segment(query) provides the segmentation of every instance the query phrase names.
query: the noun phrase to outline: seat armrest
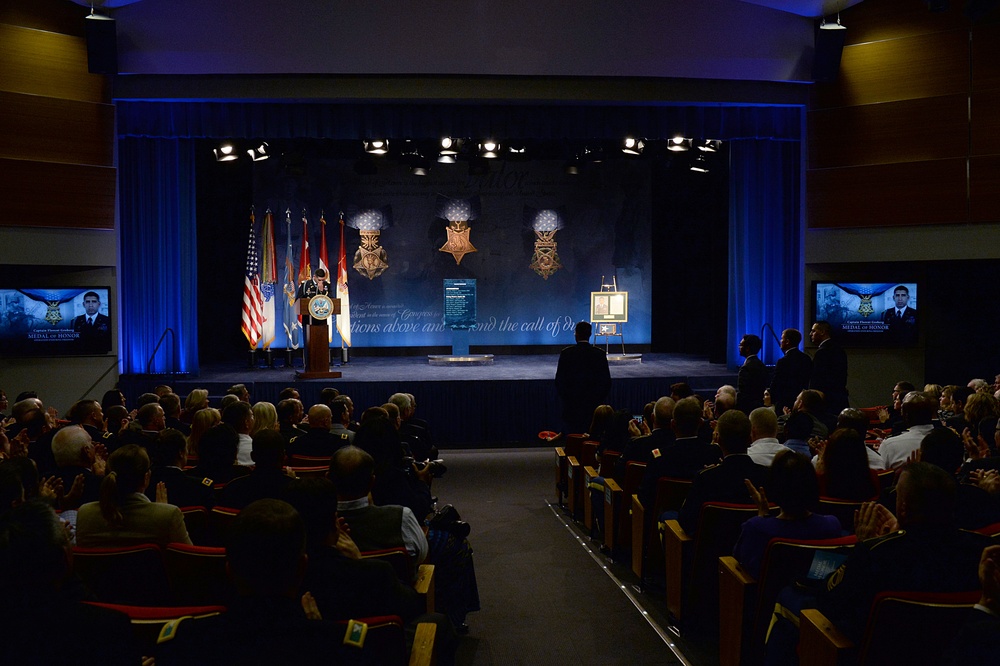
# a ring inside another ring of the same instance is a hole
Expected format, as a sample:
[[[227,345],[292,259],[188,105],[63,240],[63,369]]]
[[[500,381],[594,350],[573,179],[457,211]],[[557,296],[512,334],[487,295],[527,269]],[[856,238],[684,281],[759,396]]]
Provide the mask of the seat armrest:
[[[643,576],[643,561],[645,552],[645,535],[644,531],[645,523],[645,510],[637,494],[631,495],[631,512],[632,516],[631,525],[631,561],[633,573],[642,580]]]
[[[437,625],[433,623],[417,623],[417,626],[408,663],[409,666],[431,666],[436,663],[435,642]]]
[[[753,629],[752,617],[758,582],[731,556],[721,556],[719,560],[719,634],[720,666],[740,666],[742,650],[749,633],[746,629]]]
[[[690,557],[690,553],[694,545],[694,540],[691,536],[687,535],[677,520],[665,520],[664,539],[666,590],[667,605],[668,611],[679,621],[681,617],[681,602],[683,594],[685,571],[685,563]]]
[[[816,609],[802,609],[800,617],[800,628],[799,651],[801,663],[813,666],[836,666],[844,660],[848,652],[854,649],[854,644],[828,620],[822,612]]]
[[[434,578],[435,565],[429,564],[422,564],[418,566],[416,577],[413,584],[414,589],[425,601],[426,612],[430,613],[434,612],[434,593],[435,591]]]
[[[609,552],[613,553],[617,537],[617,533],[620,526],[616,519],[618,506],[620,503],[623,492],[621,488],[613,478],[605,477],[605,492],[604,513],[605,517],[604,534],[604,543]]]

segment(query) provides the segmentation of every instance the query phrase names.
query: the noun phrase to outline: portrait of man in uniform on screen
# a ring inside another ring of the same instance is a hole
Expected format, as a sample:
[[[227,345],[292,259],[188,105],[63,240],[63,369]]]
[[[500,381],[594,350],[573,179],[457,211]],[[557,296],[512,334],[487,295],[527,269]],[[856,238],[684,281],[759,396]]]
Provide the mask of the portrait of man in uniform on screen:
[[[917,334],[917,310],[909,306],[910,295],[908,287],[904,285],[897,285],[893,291],[893,297],[894,307],[884,310],[882,318],[883,322],[888,325],[888,336],[897,342],[912,342],[916,340]]]
[[[83,302],[85,313],[76,317],[73,322],[73,330],[80,334],[79,339],[81,347],[88,351],[101,352],[111,351],[111,322],[108,316],[100,313],[101,302],[98,294],[93,291],[89,291],[84,295]]]

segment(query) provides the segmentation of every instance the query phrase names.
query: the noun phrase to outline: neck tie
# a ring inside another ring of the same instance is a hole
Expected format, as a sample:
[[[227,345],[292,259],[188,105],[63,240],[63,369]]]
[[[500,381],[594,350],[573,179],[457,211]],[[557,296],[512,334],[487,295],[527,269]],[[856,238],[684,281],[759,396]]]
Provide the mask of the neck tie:
[[[88,326],[92,326],[93,324],[93,317],[88,317],[87,324],[88,322]]]

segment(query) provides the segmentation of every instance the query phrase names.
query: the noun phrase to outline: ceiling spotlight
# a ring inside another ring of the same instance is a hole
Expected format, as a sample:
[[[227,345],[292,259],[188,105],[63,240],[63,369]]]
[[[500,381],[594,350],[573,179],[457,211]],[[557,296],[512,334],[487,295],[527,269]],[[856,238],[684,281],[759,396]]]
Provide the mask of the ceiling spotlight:
[[[267,142],[262,142],[255,148],[253,148],[246,150],[252,161],[262,161],[268,159],[270,156],[268,152],[269,146]]]
[[[825,17],[821,21],[820,29],[825,30],[846,30],[846,27],[842,25],[839,12],[838,11],[837,17],[835,23],[828,23]]]
[[[624,139],[622,143],[622,152],[631,155],[641,155],[645,145],[643,140],[629,136]]]
[[[479,144],[480,156],[484,158],[491,159],[497,158],[499,155],[500,143],[492,139],[488,139]]]
[[[604,157],[603,147],[599,146],[586,146],[583,150],[581,157],[582,162],[598,163],[602,162]]]
[[[234,161],[238,158],[233,145],[228,143],[226,143],[213,150],[216,160],[220,162]]]
[[[427,176],[429,172],[429,166],[428,162],[425,158],[421,158],[421,159],[414,163],[411,167],[410,171],[412,175],[417,176]]]
[[[714,153],[718,151],[721,145],[721,141],[717,140],[710,140],[706,139],[698,143],[698,150],[705,152]]]
[[[456,155],[441,150],[438,157],[437,162],[441,164],[453,164],[457,163]]]
[[[440,155],[456,155],[460,146],[459,140],[449,137],[443,137],[440,142]]]
[[[366,152],[370,154],[383,155],[387,153],[388,149],[388,141],[385,139],[370,139],[364,142]]]
[[[668,141],[668,150],[675,152],[681,152],[689,150],[690,144],[690,140],[681,136],[675,136]]]
[[[704,154],[698,154],[690,166],[690,170],[695,172],[704,173],[708,173],[709,171],[708,163]]]

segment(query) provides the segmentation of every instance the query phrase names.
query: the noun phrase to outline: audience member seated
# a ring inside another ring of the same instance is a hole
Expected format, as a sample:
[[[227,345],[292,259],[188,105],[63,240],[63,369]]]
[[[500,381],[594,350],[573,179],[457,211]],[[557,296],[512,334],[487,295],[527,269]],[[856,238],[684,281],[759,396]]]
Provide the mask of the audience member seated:
[[[790,415],[785,422],[784,431],[786,438],[784,442],[784,446],[800,454],[812,457],[812,453],[809,444],[809,440],[812,436],[813,420],[807,413],[802,412],[798,412]]]
[[[332,414],[330,408],[322,404],[316,404],[309,409],[308,420],[308,429],[304,434],[295,436],[290,439],[287,450],[289,455],[295,455],[315,457],[329,457],[338,449],[350,443],[346,434],[333,434],[330,430],[332,423]]]
[[[419,461],[438,458],[437,448],[430,439],[430,435],[426,428],[412,422],[413,413],[415,408],[411,401],[410,395],[405,393],[396,393],[389,397],[389,402],[395,405],[399,409],[400,419],[399,432],[401,438],[409,448],[414,458]]]
[[[98,501],[100,494],[101,479],[105,473],[106,461],[99,457],[89,434],[81,426],[68,426],[59,430],[53,439],[52,448],[56,466],[55,475],[62,483],[68,494],[77,495],[71,491],[75,484],[83,484],[78,497],[80,503]],[[64,508],[76,508],[78,505]]]
[[[213,408],[205,408],[197,412],[193,417],[191,427],[191,431],[187,438],[188,444],[188,455],[196,457],[200,455],[200,441],[205,432],[214,426],[221,423],[221,413],[217,410]]]
[[[883,440],[879,447],[879,452],[885,463],[886,469],[895,469],[904,465],[911,454],[919,448],[922,440],[933,428],[932,421],[936,412],[937,403],[920,392],[912,391],[904,397],[901,409],[906,430],[900,434]]]
[[[777,436],[778,430],[777,417],[771,409],[763,407],[758,407],[748,414],[751,426],[751,439],[752,443],[747,452],[753,462],[764,467],[769,467],[777,453],[788,448],[778,441]]]
[[[228,425],[221,423],[206,431],[202,437],[199,446],[199,464],[188,472],[203,485],[219,487],[238,477],[244,476],[250,472],[250,468],[238,464],[236,459],[239,443],[239,438],[236,432]]]
[[[186,436],[190,434],[190,424],[183,422],[180,418],[182,413],[180,397],[173,393],[168,393],[160,397],[159,403],[165,414],[165,427],[174,429],[179,431]]]
[[[845,408],[838,416],[836,428],[849,428],[855,430],[864,441],[868,439],[868,433],[869,419],[861,410],[852,408]],[[866,454],[870,468],[877,471],[885,470],[885,463],[880,454],[868,445],[866,441]],[[815,466],[818,462],[818,457],[814,457],[812,461]]]
[[[77,545],[84,547],[115,547],[149,542],[163,545],[173,542],[191,544],[185,525],[183,515],[177,507],[167,502],[165,485],[157,486],[157,501],[152,502],[144,494],[150,480],[150,463],[145,448],[135,445],[124,445],[109,457],[108,471],[101,483],[99,501],[85,504],[80,508],[77,519]]]
[[[178,507],[199,506],[210,508],[214,503],[214,493],[211,486],[200,483],[198,479],[190,476],[184,471],[187,461],[187,440],[179,430],[169,428],[162,431],[157,440],[147,447],[151,465],[150,481],[145,493],[150,500],[156,500],[156,489],[159,483],[164,483],[170,503]]]
[[[132,631],[128,617],[122,613],[82,603],[83,592],[72,575],[70,548],[66,531],[50,506],[30,500],[0,515],[0,567],[5,573],[0,579],[0,625],[3,629],[2,655],[5,664],[57,664],[68,663],[99,666],[120,665],[134,666],[140,663],[139,655],[133,652]]]
[[[420,467],[405,455],[396,430],[386,418],[381,418],[377,415],[366,419],[355,435],[355,446],[367,452],[374,460],[374,484],[371,490],[373,501],[379,505],[399,505],[409,508],[421,521],[434,510],[431,489],[433,474],[430,464]]]
[[[227,567],[239,594],[224,614],[204,618],[179,620],[165,639],[161,638],[156,660],[158,666],[201,664],[293,664],[352,663],[344,653],[354,648],[343,645],[344,627],[322,618],[310,595],[298,596],[307,563],[304,524],[298,513],[288,503],[271,499],[262,499],[249,505],[234,519],[226,549]]]
[[[942,388],[939,400],[939,409],[937,415],[938,420],[943,424],[946,424],[948,420],[955,415],[954,405],[952,397],[958,386],[954,385],[947,385]]]
[[[648,437],[656,447],[652,453],[639,488],[639,497],[645,507],[652,507],[655,501],[657,482],[660,477],[692,479],[706,467],[717,464],[722,460],[721,450],[716,446],[703,441],[697,436],[702,424],[701,407],[695,398],[688,396],[673,406],[672,417],[668,417],[664,410],[656,419],[657,424],[663,423]],[[673,432],[670,437],[656,437],[660,432],[669,430]],[[656,404],[658,409],[671,398],[661,398]]]
[[[349,429],[350,421],[349,410],[345,401],[334,400],[330,407],[331,411],[332,423],[330,431],[334,436],[346,437],[349,444],[353,444],[355,435],[355,432]]]
[[[121,432],[118,438],[118,446],[133,444],[140,446],[147,446],[158,437],[159,432],[165,428],[165,416],[163,408],[159,406],[158,398],[153,402],[148,402],[138,408],[135,424]],[[154,396],[156,394],[144,394]]]
[[[117,446],[117,439],[115,433],[107,430],[101,406],[96,400],[85,399],[73,404],[67,413],[67,417],[70,423],[82,426],[89,434],[93,442],[104,445],[109,453],[114,451]],[[48,445],[51,446],[51,439]]]
[[[754,463],[747,453],[751,436],[751,426],[749,418],[739,410],[729,410],[719,417],[716,426],[715,437],[724,457],[720,464],[704,470],[695,477],[691,488],[678,516],[679,524],[689,536],[695,534],[702,506],[708,502],[725,502],[746,504],[750,502],[745,483],[747,479],[756,487],[763,485],[767,478],[768,468]]]
[[[975,390],[969,387],[958,387],[952,394],[951,398],[954,415],[947,419],[944,424],[960,433],[970,426],[965,414],[966,403],[971,396],[975,394]]]
[[[869,465],[866,446],[863,439],[854,429],[840,428],[833,432],[820,454],[816,466],[821,496],[850,501],[861,501],[870,500],[877,497],[880,491],[880,484],[877,473]]]
[[[622,455],[616,460],[612,477],[621,484],[623,480],[628,463],[633,462],[648,463],[652,456],[652,450],[658,446],[665,445],[674,439],[669,426],[675,403],[668,397],[662,397],[655,402],[660,406],[658,411],[654,405],[654,414],[651,432],[643,435],[627,410],[617,410],[607,431],[605,450],[613,450],[620,451]],[[658,432],[656,437],[651,436],[653,431]]]
[[[809,415],[813,423],[811,434],[812,437],[826,438],[835,425],[836,419],[827,414],[823,394],[816,390],[808,389],[799,393],[790,411],[779,417],[779,432],[783,432],[784,424],[792,414],[801,412]]]
[[[330,477],[338,492],[338,512],[346,521],[352,538],[361,550],[365,551],[404,546],[415,558],[415,566],[425,559],[435,565],[435,608],[446,614],[459,633],[467,633],[466,617],[468,613],[481,609],[471,547],[467,540],[458,533],[444,529],[429,529],[426,536],[413,514],[406,507],[395,505],[374,506],[368,503],[368,493],[373,489],[375,462],[370,455],[358,447],[348,446],[337,451],[331,460]],[[357,433],[360,439],[366,425]]]
[[[281,400],[276,407],[279,425],[279,431],[285,439],[287,446],[291,439],[305,433],[307,429],[300,427],[304,416],[304,409],[300,400],[290,398]]]
[[[185,423],[193,425],[194,417],[199,411],[209,408],[209,392],[205,389],[198,388],[192,390],[185,399],[184,408],[181,413],[180,420]]]
[[[119,443],[118,438],[122,431],[127,428],[131,418],[126,408],[121,405],[113,405],[104,411],[105,423],[105,430],[115,436],[115,449]]]
[[[827,594],[819,599],[819,609],[855,642],[861,639],[872,600],[882,590],[901,590],[940,592],[968,591],[978,588],[977,572],[980,553],[992,541],[983,535],[958,529],[956,522],[956,486],[952,477],[935,465],[919,461],[904,467],[899,478],[895,516],[879,505],[869,503],[860,511],[856,531],[860,542],[842,566],[828,579]]]
[[[263,430],[254,434],[251,455],[256,467],[248,475],[234,479],[227,484],[219,493],[218,504],[225,507],[242,508],[256,500],[265,498],[284,499],[289,488],[296,480],[293,476],[289,475],[284,468],[285,460],[285,439],[275,430]]]
[[[979,441],[981,425],[985,425],[989,436],[983,438],[988,446],[992,444],[992,431],[995,427],[997,417],[1000,413],[1000,404],[990,393],[976,393],[967,400],[964,411],[964,415],[968,425],[969,434],[973,441]],[[960,434],[965,430],[958,430]]]
[[[935,428],[920,442],[919,459],[923,462],[938,466],[954,478],[957,482],[956,497],[958,526],[963,529],[975,530],[1000,521],[1000,498],[975,484],[958,482],[963,461],[964,448],[961,438],[949,428]]]
[[[251,433],[251,437],[258,432],[264,430],[278,430],[278,420],[275,406],[269,402],[261,401],[254,404],[252,408],[254,416],[254,424]]]
[[[982,591],[981,596],[953,643],[950,651],[948,663],[958,666],[969,664],[987,664],[992,662],[1000,652],[1000,546],[994,545],[984,548],[980,560],[978,573]]]
[[[119,389],[110,389],[103,394],[101,402],[102,411],[106,414],[108,413],[111,407],[116,406],[126,407],[127,403],[125,396]]]
[[[251,400],[249,392],[245,384],[239,383],[241,384],[236,384],[227,389],[227,395],[233,395],[240,401],[247,403],[249,405]]]
[[[252,442],[250,434],[253,429],[255,420],[251,404],[238,399],[222,409],[222,423],[232,428],[238,435],[237,461],[241,465],[249,466],[253,464],[251,456]],[[237,395],[231,393],[227,395]]]
[[[840,537],[843,529],[837,517],[813,513],[819,503],[819,486],[816,473],[808,457],[787,449],[777,453],[768,471],[767,480],[763,486],[756,488],[747,480],[746,485],[749,495],[758,508],[758,516],[743,523],[740,535],[734,549],[734,558],[755,578],[759,578],[761,564],[767,545],[772,538],[800,539],[826,539]],[[776,517],[770,516],[769,501],[777,504],[781,510]]]
[[[348,429],[356,432],[360,425],[358,422],[353,420],[354,408],[354,404],[352,399],[348,396],[344,394],[340,394],[335,400],[344,402],[347,406],[348,410],[348,418],[349,420]]]
[[[878,416],[881,425],[881,429],[891,431],[892,436],[900,433],[906,428],[902,416],[901,406],[904,398],[907,394],[915,390],[915,386],[911,383],[906,381],[899,381],[894,386],[891,396],[891,403],[890,407],[879,409]]]

